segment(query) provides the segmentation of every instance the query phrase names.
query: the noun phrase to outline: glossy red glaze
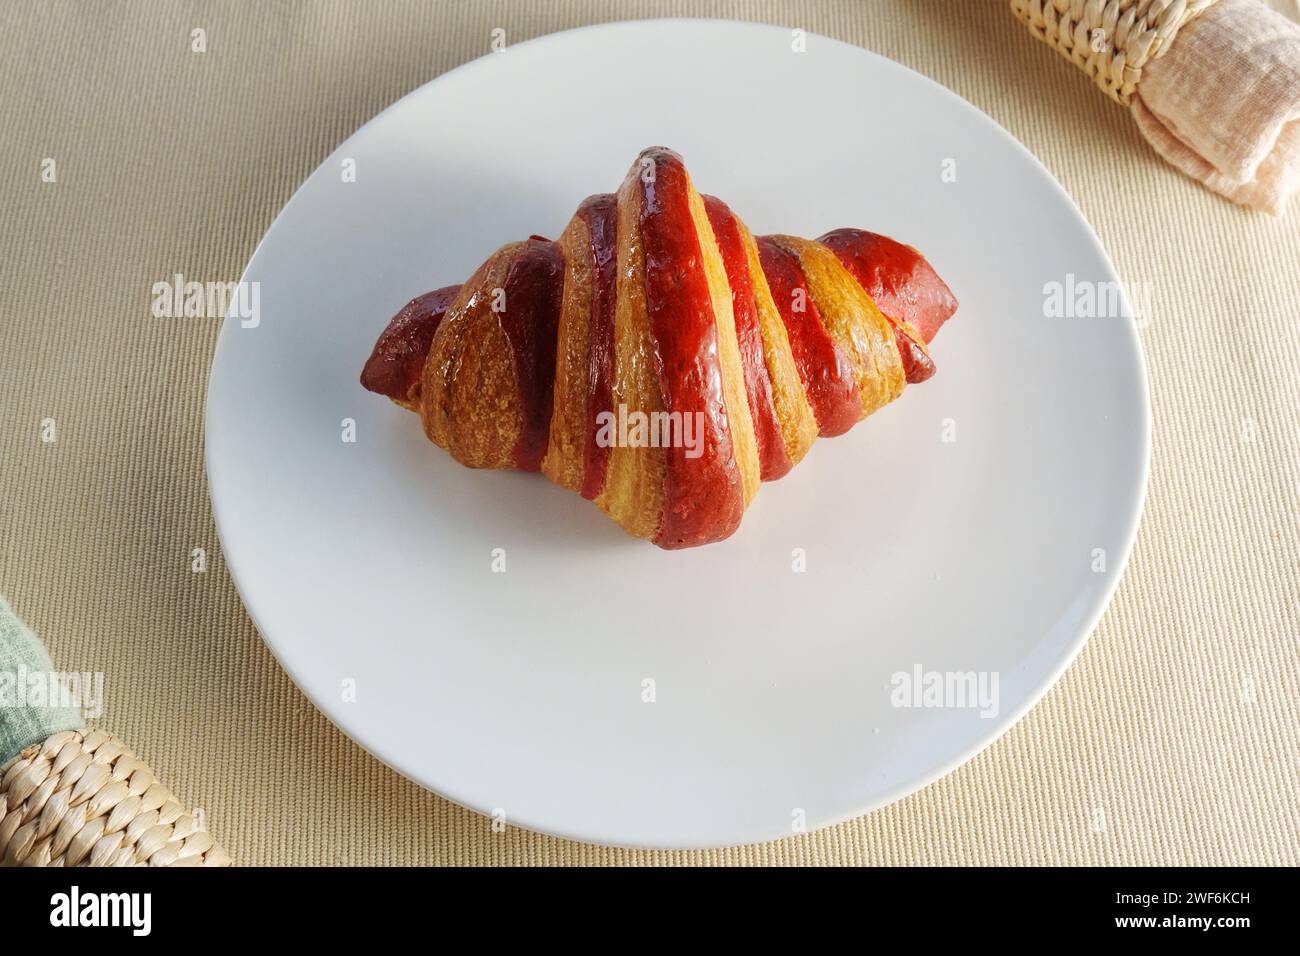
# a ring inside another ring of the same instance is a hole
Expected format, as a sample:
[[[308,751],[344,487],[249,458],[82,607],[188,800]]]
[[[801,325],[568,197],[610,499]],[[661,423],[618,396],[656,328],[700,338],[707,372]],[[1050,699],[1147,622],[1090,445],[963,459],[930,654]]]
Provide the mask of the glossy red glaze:
[[[772,237],[761,236],[756,239],[761,265],[788,335],[795,364],[822,435],[833,436],[846,432],[862,418],[862,407],[851,364],[827,332],[810,291],[797,256],[778,245]],[[796,311],[796,301],[803,306],[803,311]]]
[[[935,372],[934,362],[927,352],[900,323],[898,310],[888,310],[872,295],[873,281],[871,277],[872,261],[869,247],[875,244],[859,240],[859,236],[875,236],[858,230],[840,229],[822,236],[818,241],[827,246],[872,297],[893,328],[895,343],[900,355],[906,383],[913,384],[928,380]]]
[[[788,472],[792,465],[787,453],[773,401],[771,381],[764,357],[763,342],[747,250],[735,215],[722,201],[712,196],[704,196],[703,200],[718,246],[731,289],[734,320],[756,440],[762,481],[775,480]]]
[[[598,415],[612,410],[612,387],[615,360],[614,327],[617,287],[617,197],[613,194],[600,194],[588,197],[577,210],[588,230],[592,275],[592,298],[588,325],[589,365],[587,384],[587,432],[584,450],[584,470],[581,494],[588,499],[595,499],[603,489],[610,449],[596,441],[599,432]]]
[[[735,459],[723,392],[714,312],[697,233],[689,204],[689,181],[679,154],[663,148],[644,150],[638,168],[643,201],[638,224],[644,249],[646,305],[665,410],[693,417],[702,411],[703,433],[699,457],[690,458],[679,442],[665,449],[665,502],[663,519],[655,543],[667,549],[686,547],[723,539],[737,528],[745,505],[742,478]]]
[[[361,374],[361,383],[366,389],[398,401],[415,401],[419,396],[411,392],[418,388],[424,363],[430,350],[433,337],[442,319],[462,286],[454,285],[428,292],[412,300],[397,313],[380,336]]]
[[[516,467],[526,471],[539,471],[549,440],[556,358],[556,342],[563,287],[564,258],[559,244],[545,240],[530,240],[511,262],[504,284],[504,309],[499,313],[501,326],[507,338],[514,361],[523,425],[513,453]]]
[[[956,311],[958,304],[951,291],[920,253],[911,247],[884,236],[860,229],[834,229],[817,240],[833,251],[851,274],[856,278],[886,316],[894,322],[910,322],[919,332],[926,343],[931,342],[938,330]]]
[[[904,373],[907,384],[916,384],[927,380],[933,376],[936,370],[933,360],[922,346],[909,335],[901,325],[891,322]]]

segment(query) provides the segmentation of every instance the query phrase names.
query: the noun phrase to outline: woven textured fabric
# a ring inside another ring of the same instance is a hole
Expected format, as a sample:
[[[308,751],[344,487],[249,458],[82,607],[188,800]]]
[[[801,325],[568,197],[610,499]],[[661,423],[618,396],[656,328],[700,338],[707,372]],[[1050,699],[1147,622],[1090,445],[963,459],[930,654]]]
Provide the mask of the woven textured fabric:
[[[0,767],[24,749],[62,731],[79,729],[84,723],[78,697],[69,696],[72,689],[55,670],[45,647],[36,635],[17,616],[0,594]]]
[[[1173,170],[1147,147],[1129,116],[1025,32],[1002,0],[767,2],[608,0],[448,3],[46,3],[10,5],[0,37],[0,193],[6,224],[0,244],[0,585],[64,668],[105,672],[105,724],[138,751],[242,864],[437,863],[1086,863],[1300,863],[1300,754],[1298,480],[1300,203],[1278,220],[1236,207]],[[1149,365],[1155,427],[1152,472],[1144,520],[1126,577],[1092,639],[1055,688],[1010,732],[959,770],[893,806],[835,827],[773,843],[705,852],[637,852],[580,845],[511,828],[494,834],[488,819],[453,805],[394,774],[334,729],[295,688],[259,639],[226,573],[210,512],[203,469],[202,410],[218,322],[152,317],[151,284],[174,274],[233,282],[284,201],[334,147],[379,110],[436,75],[488,51],[495,27],[511,42],[596,21],[667,15],[730,17],[798,26],[866,47],[920,71],[959,93],[1019,137],[1061,180],[1105,242],[1123,279],[1150,288],[1150,320],[1141,333]],[[191,53],[194,29],[205,30],[207,53]],[[45,158],[55,160],[56,182],[42,182]]]

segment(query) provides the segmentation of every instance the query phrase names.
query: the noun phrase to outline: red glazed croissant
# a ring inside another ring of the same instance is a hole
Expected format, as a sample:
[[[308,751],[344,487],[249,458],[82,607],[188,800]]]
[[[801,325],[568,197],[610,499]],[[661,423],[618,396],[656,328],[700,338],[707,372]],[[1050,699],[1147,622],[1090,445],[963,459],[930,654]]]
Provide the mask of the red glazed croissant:
[[[590,499],[630,533],[668,549],[724,540],[735,530],[761,481],[779,478],[801,459],[818,435],[837,435],[935,371],[926,345],[958,305],[949,290],[916,249],[855,228],[835,230],[814,241],[781,235],[754,237],[722,201],[697,193],[679,155],[662,147],[642,151],[617,193],[585,199],[557,242],[536,237],[502,247],[465,284],[429,292],[406,305],[382,333],[360,379],[364,387],[420,414],[426,435],[466,466],[534,470]]]

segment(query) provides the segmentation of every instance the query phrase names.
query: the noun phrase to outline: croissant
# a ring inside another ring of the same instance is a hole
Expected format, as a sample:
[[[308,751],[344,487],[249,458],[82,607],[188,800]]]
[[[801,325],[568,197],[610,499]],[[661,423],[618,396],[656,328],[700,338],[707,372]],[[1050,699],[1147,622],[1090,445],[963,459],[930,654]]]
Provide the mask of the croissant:
[[[586,198],[556,242],[537,236],[501,247],[462,285],[436,289],[409,302],[382,332],[361,375],[361,385],[420,415],[426,436],[466,466],[536,471],[592,501],[629,533],[669,550],[723,540],[734,532],[761,482],[780,478],[802,459],[818,435],[837,436],[936,370],[926,345],[958,306],[953,294],[915,248],[858,229],[836,229],[815,241],[783,235],[754,237],[722,200],[698,194],[678,153],[656,146],[640,153],[617,192]]]

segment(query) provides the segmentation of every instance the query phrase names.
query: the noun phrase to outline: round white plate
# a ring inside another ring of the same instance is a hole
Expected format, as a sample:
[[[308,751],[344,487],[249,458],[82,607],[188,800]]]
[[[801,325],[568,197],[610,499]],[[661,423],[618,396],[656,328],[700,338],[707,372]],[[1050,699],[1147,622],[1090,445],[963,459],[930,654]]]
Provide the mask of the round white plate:
[[[719,21],[645,21],[563,32],[485,56],[422,87],[360,129],[308,179],[274,222],[243,276],[258,289],[257,323],[227,318],[212,369],[207,415],[207,459],[213,505],[227,564],[254,621],[283,666],[323,712],[383,762],[457,802],[526,827],[604,844],[689,847],[758,841],[828,824],[894,801],[961,764],[1009,728],[1054,682],[1085,641],[1116,587],[1139,521],[1148,463],[1149,413],[1144,364],[1132,316],[1047,317],[1045,289],[1116,281],[1103,249],[1076,207],[1035,158],[986,116],[928,79],[861,49],[814,35],[795,53],[789,29]],[[920,247],[962,304],[933,345],[938,374],[842,437],[820,441],[790,476],[764,487],[729,541],[668,553],[626,535],[591,504],[536,475],[466,470],[423,437],[417,417],[360,388],[357,376],[386,320],[414,294],[465,279],[498,245],[536,233],[556,237],[585,195],[615,188],[640,149],[658,143],[681,152],[699,190],[722,196],[754,230],[815,236],[838,226],[869,227]],[[967,673],[986,699],[974,708],[956,692]],[[934,673],[951,692],[926,698]]]

